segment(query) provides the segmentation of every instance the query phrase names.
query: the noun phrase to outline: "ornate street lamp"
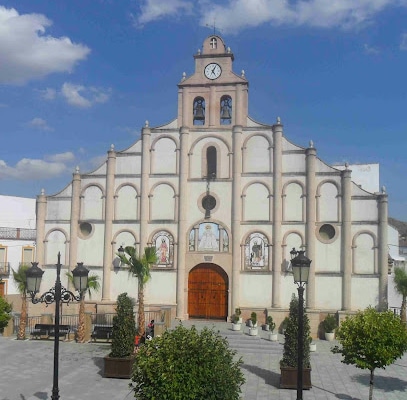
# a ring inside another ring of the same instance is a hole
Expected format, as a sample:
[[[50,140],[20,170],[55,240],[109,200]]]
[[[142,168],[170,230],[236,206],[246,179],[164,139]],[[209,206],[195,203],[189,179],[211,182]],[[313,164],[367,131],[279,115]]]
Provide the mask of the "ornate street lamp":
[[[60,260],[61,254],[58,252],[57,275],[54,287],[37,298],[35,294],[39,292],[42,276],[44,272],[38,266],[38,262],[33,262],[31,267],[26,271],[26,277],[27,291],[30,295],[33,304],[42,303],[48,305],[55,302],[55,319],[54,356],[53,386],[51,400],[57,400],[60,398],[59,393],[58,381],[59,363],[59,344],[60,322],[60,302],[64,303],[77,302],[81,301],[84,292],[87,288],[89,270],[84,267],[82,263],[78,263],[77,267],[72,272],[75,289],[79,292],[78,296],[64,288],[61,284],[60,276],[61,266]]]
[[[294,247],[290,252],[291,258],[291,262],[294,280],[294,283],[296,283],[299,297],[298,318],[298,350],[297,392],[297,400],[303,400],[303,349],[304,343],[303,339],[304,323],[303,317],[304,309],[304,297],[303,297],[305,286],[308,282],[311,260],[304,255],[305,251],[296,251]]]

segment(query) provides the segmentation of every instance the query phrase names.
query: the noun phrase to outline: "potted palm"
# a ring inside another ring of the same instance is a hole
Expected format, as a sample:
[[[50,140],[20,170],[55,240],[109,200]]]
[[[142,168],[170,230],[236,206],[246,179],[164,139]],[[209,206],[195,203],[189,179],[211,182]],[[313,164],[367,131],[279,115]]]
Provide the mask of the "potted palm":
[[[266,325],[269,331],[269,340],[272,341],[277,341],[278,339],[278,334],[273,332],[276,326],[271,315],[268,315],[266,321]]]
[[[240,331],[241,329],[241,324],[239,315],[235,314],[233,314],[231,318],[232,324],[232,330],[235,331]]]
[[[290,303],[290,309],[285,330],[285,340],[282,360],[280,360],[280,369],[281,373],[280,380],[280,388],[297,389],[298,357],[298,320],[299,300],[294,295]],[[310,334],[310,326],[308,317],[304,312],[303,321],[303,389],[307,389],[311,388],[311,375],[310,352],[310,345],[311,341]]]
[[[252,312],[251,315],[249,323],[250,324],[249,329],[249,334],[250,336],[254,336],[258,335],[257,319],[257,315],[256,312]]]
[[[125,293],[123,293],[118,296],[116,310],[117,314],[113,317],[112,340],[111,347],[111,351],[108,356],[104,357],[104,376],[111,378],[130,378],[134,361],[134,339],[136,331],[134,313],[133,309],[134,305],[134,301]]]
[[[238,306],[235,310],[235,315],[238,317],[240,325],[242,323],[241,312],[241,310]]]
[[[325,339],[329,341],[335,340],[334,339],[335,334],[334,332],[338,325],[336,319],[334,315],[328,314],[326,318],[324,319],[323,323],[323,327],[325,334]]]
[[[137,334],[141,339],[145,334],[145,323],[144,300],[144,288],[151,276],[150,271],[151,265],[157,262],[156,247],[145,247],[144,254],[140,257],[138,256],[136,248],[132,246],[126,246],[122,251],[117,253],[118,256],[121,262],[129,266],[129,274],[136,277],[138,281],[138,330]]]

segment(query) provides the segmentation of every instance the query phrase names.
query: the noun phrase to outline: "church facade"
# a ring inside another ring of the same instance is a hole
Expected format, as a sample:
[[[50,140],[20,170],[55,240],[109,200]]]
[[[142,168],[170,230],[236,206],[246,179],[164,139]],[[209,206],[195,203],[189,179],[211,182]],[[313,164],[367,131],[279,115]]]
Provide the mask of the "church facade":
[[[101,279],[102,291],[94,295],[100,307],[111,307],[121,292],[137,297],[137,282],[120,263],[117,255],[118,247],[135,246],[141,252],[147,245],[156,247],[158,259],[146,288],[146,304],[151,307],[170,306],[177,318],[227,319],[237,306],[247,312],[269,310],[277,321],[282,318],[296,289],[290,269],[290,251],[303,249],[312,261],[309,282],[306,288],[306,302],[309,312],[349,312],[371,306],[387,308],[387,193],[370,193],[352,180],[352,172],[347,166],[341,171],[320,160],[312,143],[306,148],[296,145],[284,136],[283,125],[279,117],[273,125],[255,122],[248,114],[248,82],[245,75],[233,72],[234,55],[220,36],[212,35],[204,41],[202,50],[195,54],[195,72],[178,83],[178,116],[164,126],[151,127],[147,121],[141,132],[141,138],[125,150],[116,151],[112,144],[105,163],[91,173],[74,172],[72,181],[59,193],[49,196],[43,193],[37,197],[37,260],[42,268],[53,270],[58,251],[63,264],[71,270],[81,261]],[[51,287],[54,273],[43,275]]]

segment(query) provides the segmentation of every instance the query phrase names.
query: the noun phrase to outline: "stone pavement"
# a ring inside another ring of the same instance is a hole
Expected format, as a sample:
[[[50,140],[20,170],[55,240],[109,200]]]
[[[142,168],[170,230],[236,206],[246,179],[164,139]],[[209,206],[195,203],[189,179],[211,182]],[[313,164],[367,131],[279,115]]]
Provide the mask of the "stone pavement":
[[[0,400],[47,400],[51,398],[53,366],[53,341],[41,340],[18,341],[13,338],[0,337]],[[128,387],[129,380],[103,378],[103,357],[110,351],[110,345],[103,343],[90,343],[82,344],[60,341],[59,382],[60,396],[61,400],[125,400],[134,398]],[[246,380],[242,388],[242,399],[247,400],[296,400],[296,390],[279,389],[279,363],[283,348],[283,337],[277,342],[266,341],[266,332],[259,330],[259,337],[248,337],[245,326],[240,333],[231,331],[231,323],[207,324],[213,327],[227,337],[231,347],[237,350],[244,362],[242,367]],[[369,372],[340,363],[341,356],[330,353],[331,342],[317,341],[317,352],[311,353],[312,375],[312,389],[304,391],[304,400],[363,400],[368,399]],[[393,365],[384,370],[376,370],[374,400],[407,400],[407,354]],[[199,328],[203,326],[203,322],[187,321],[183,324],[187,326],[194,324]]]

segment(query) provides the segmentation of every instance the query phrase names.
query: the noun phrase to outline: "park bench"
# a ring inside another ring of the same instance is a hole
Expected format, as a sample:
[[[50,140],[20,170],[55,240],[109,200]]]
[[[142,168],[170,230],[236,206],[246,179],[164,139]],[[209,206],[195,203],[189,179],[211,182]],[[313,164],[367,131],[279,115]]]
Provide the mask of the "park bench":
[[[95,341],[98,339],[105,339],[110,340],[112,336],[112,329],[113,329],[112,325],[94,325],[94,326],[93,330],[91,334],[91,338]]]
[[[38,323],[40,324],[35,324],[34,329],[30,332],[31,336],[37,339],[40,338],[44,338],[48,339],[50,337],[55,337],[55,325],[53,324],[46,324]],[[70,332],[70,326],[68,325],[60,325],[59,330],[59,337],[63,337],[67,339]]]

